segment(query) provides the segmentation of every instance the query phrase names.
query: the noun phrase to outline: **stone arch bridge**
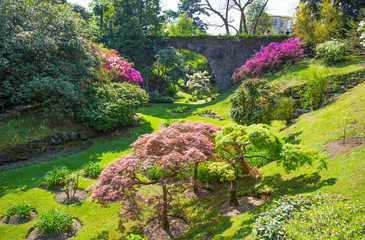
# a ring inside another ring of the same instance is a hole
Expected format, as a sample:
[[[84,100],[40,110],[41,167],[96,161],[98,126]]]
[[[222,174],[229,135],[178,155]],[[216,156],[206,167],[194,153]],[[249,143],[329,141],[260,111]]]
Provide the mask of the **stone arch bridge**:
[[[204,56],[208,61],[215,72],[218,92],[228,88],[232,85],[231,77],[235,69],[243,65],[253,54],[261,49],[261,46],[267,45],[271,42],[280,42],[287,38],[258,38],[254,37],[246,38],[219,38],[212,36],[199,36],[197,37],[171,37],[162,47],[171,46],[175,48],[180,48],[192,50]]]

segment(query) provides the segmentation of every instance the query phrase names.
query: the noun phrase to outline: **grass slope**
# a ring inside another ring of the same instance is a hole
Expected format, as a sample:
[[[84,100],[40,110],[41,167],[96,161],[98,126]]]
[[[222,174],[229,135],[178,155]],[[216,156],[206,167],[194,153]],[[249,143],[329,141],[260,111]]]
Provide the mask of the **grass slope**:
[[[317,71],[324,71],[328,75],[344,74],[363,69],[363,66],[358,63],[364,60],[361,56],[348,56],[344,62],[338,63],[334,65],[326,65],[323,60],[317,59],[303,59],[292,65],[286,67],[276,72],[268,74],[267,77],[270,82],[276,80],[282,83],[287,87],[290,87],[307,82],[306,77],[311,77],[313,73]]]
[[[192,104],[184,104],[186,96],[182,95],[176,104],[151,104],[147,107],[140,109],[138,114],[141,118],[141,127],[122,130],[111,135],[98,138],[92,147],[85,151],[72,156],[61,158],[48,162],[0,173],[0,216],[4,213],[11,204],[22,202],[31,202],[39,214],[53,207],[60,208],[73,215],[82,222],[83,228],[73,239],[118,239],[131,231],[136,232],[140,231],[138,223],[117,217],[120,204],[115,203],[104,207],[88,199],[77,204],[68,206],[56,203],[53,194],[38,188],[42,183],[43,176],[54,166],[66,166],[72,170],[78,170],[85,162],[90,160],[99,162],[105,166],[114,159],[130,151],[129,146],[139,135],[159,129],[160,125],[169,119],[184,119],[204,121],[222,125],[232,122],[228,116],[229,106],[229,96],[235,87],[224,92],[218,99],[208,103],[200,102]],[[250,212],[230,218],[221,216],[218,211],[218,206],[228,198],[228,184],[222,183],[210,185],[215,195],[205,200],[187,200],[180,197],[180,203],[175,206],[175,213],[181,216],[191,224],[191,230],[178,239],[252,239],[252,227],[256,217],[264,210],[274,205],[275,197],[285,194],[312,193],[318,191],[340,193],[365,202],[365,145],[350,152],[329,160],[328,169],[318,173],[314,167],[307,166],[289,174],[284,172],[282,168],[275,163],[271,163],[261,169],[262,179],[243,179],[238,186],[239,194],[255,191],[270,190],[274,198]],[[302,116],[298,122],[280,133],[283,137],[287,137],[287,141],[300,142],[309,147],[314,147],[322,150],[325,143],[341,136],[343,119],[348,114],[350,121],[349,133],[363,136],[365,128],[365,82],[340,97],[337,101],[320,110]],[[14,226],[0,223],[0,239],[24,239],[30,228],[34,226],[36,219],[26,224]],[[211,109],[225,118],[222,121],[193,116],[193,111],[198,109]],[[189,112],[182,114],[172,113],[172,109],[178,106],[187,106],[193,109]],[[154,186],[142,189],[142,193],[150,195],[160,190]],[[81,178],[80,187],[85,188],[91,184],[93,180]],[[273,126],[277,129],[281,128],[282,124],[275,122]]]

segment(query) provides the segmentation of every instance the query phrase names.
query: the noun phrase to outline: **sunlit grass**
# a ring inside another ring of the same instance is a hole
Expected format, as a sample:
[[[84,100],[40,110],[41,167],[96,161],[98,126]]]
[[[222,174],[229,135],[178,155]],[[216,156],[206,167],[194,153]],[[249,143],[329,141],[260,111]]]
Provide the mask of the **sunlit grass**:
[[[94,140],[94,145],[85,151],[72,156],[56,158],[52,161],[0,173],[0,215],[4,214],[8,207],[18,202],[30,202],[39,214],[54,207],[63,209],[81,221],[83,227],[73,239],[118,239],[130,232],[141,233],[142,222],[130,221],[118,215],[121,204],[115,203],[104,206],[94,202],[90,202],[90,198],[77,204],[67,206],[55,202],[53,193],[40,189],[45,173],[56,166],[66,166],[71,170],[79,170],[85,162],[92,161],[99,162],[103,167],[122,155],[130,152],[129,145],[141,135],[159,129],[166,120],[173,119],[198,120],[213,123],[219,125],[224,125],[232,121],[229,116],[230,105],[229,98],[235,88],[233,87],[220,95],[216,100],[210,102],[184,103],[189,96],[181,92],[175,104],[151,104],[138,110],[138,114],[141,119],[141,126],[117,131],[110,135],[104,135]],[[365,203],[365,146],[363,145],[347,153],[329,160],[328,169],[318,172],[315,167],[306,166],[293,172],[287,173],[274,162],[260,169],[262,179],[242,179],[238,186],[238,193],[243,194],[255,191],[271,191],[273,198],[252,211],[230,218],[221,216],[218,211],[218,206],[228,198],[229,185],[225,183],[220,183],[208,186],[213,190],[213,196],[202,200],[187,200],[180,197],[180,202],[174,202],[174,213],[184,218],[191,226],[190,230],[178,239],[252,239],[252,226],[257,216],[266,209],[274,205],[275,198],[283,194],[294,195],[300,193],[312,193],[318,191],[340,193]],[[308,147],[313,147],[323,151],[325,143],[338,138],[343,134],[343,121],[347,116],[349,123],[347,133],[365,136],[365,82],[346,93],[340,96],[338,100],[324,108],[302,116],[297,123],[279,133],[279,129],[283,128],[283,123],[279,121],[274,121],[271,128],[283,137],[296,136],[292,141],[296,141]],[[49,124],[28,117],[23,119],[18,119],[1,126],[1,134],[10,142],[12,134],[16,133],[22,139],[40,136],[54,132]],[[0,239],[25,239],[29,229],[35,225],[36,219],[23,225],[7,225],[0,222]],[[194,111],[210,109],[224,117],[223,121],[207,118],[194,116]],[[158,186],[151,186],[142,188],[141,193],[151,196],[160,192]],[[286,77],[305,74],[305,70],[300,70],[300,66],[293,66],[292,72],[282,72]],[[192,110],[187,113],[172,113],[170,110],[178,106],[188,106]],[[95,180],[81,178],[80,187],[84,189],[91,185]],[[38,124],[24,132],[18,131],[16,127],[27,129],[21,125]],[[358,68],[353,66],[342,66],[339,71],[349,71]],[[311,68],[315,68],[316,61],[303,60],[308,62]],[[297,79],[291,80],[288,78],[287,82],[301,81]],[[301,74],[294,72],[296,67]],[[276,77],[285,81],[283,76]],[[152,215],[149,210],[146,215]]]

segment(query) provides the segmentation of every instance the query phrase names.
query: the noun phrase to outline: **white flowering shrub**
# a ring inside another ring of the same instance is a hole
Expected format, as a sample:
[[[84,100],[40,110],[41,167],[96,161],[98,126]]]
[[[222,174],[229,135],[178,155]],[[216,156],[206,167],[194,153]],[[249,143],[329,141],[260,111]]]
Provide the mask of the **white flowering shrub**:
[[[196,98],[206,97],[210,97],[211,93],[210,84],[210,77],[208,76],[206,71],[204,72],[197,72],[192,75],[187,75],[188,79],[187,86],[191,91],[192,89],[192,95],[198,97]]]
[[[363,22],[360,22],[359,26],[358,31],[362,33],[361,34],[360,39],[362,39],[362,42],[361,42],[364,47],[365,47],[365,21],[361,21]]]

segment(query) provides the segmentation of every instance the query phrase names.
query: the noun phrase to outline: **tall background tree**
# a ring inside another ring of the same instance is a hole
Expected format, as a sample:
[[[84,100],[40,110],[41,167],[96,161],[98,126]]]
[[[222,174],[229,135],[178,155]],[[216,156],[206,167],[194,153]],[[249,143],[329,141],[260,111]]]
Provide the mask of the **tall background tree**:
[[[248,33],[257,34],[264,34],[266,30],[271,29],[272,27],[272,17],[270,17],[267,13],[267,6],[268,0],[255,0],[247,9],[247,14],[246,12],[247,20],[247,29]]]
[[[310,48],[312,48],[317,44],[331,39],[332,38],[341,38],[341,28],[344,26],[343,15],[335,1],[329,0],[324,0],[322,4],[318,6],[318,10],[315,11],[311,6],[311,2],[305,3],[300,3],[298,8],[294,16],[294,22],[293,29],[294,33],[304,41],[308,43]]]
[[[150,66],[153,61],[153,49],[154,43],[147,35],[159,35],[162,29],[163,17],[161,14],[160,1],[158,0],[115,0],[113,3],[113,8],[114,10],[111,19],[110,29],[108,29],[108,35],[105,36],[103,41],[105,42],[107,46],[115,49],[124,57],[135,63],[136,69],[140,71],[143,77],[147,82],[150,70]]]

